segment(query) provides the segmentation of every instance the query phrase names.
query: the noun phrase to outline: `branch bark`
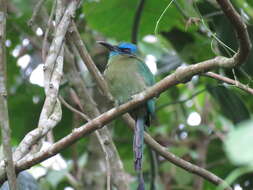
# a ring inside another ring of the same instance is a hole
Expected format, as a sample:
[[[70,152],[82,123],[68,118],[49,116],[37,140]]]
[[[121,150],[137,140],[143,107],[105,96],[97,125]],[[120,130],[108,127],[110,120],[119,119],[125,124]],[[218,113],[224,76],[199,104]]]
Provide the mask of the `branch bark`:
[[[97,68],[91,57],[88,52],[86,47],[82,40],[80,35],[74,22],[72,22],[72,24],[68,37],[75,45],[78,51],[80,56],[84,62],[88,69],[91,74],[96,82],[100,91],[109,101],[113,101],[113,97],[112,96],[109,92],[108,87],[105,81],[104,80],[102,75]]]
[[[0,0],[0,54],[0,123],[3,146],[4,160],[6,165],[5,168],[7,174],[8,180],[10,187],[13,190],[17,190],[16,175],[13,160],[12,154],[11,139],[10,134],[11,132],[9,124],[8,108],[7,97],[7,93],[6,82],[7,78],[6,67],[6,50],[5,46],[6,36],[6,24],[7,8],[7,4],[6,0]]]
[[[97,130],[96,139],[93,138],[96,136],[90,136],[90,140],[92,144],[89,146],[96,146],[100,144],[107,157],[109,157],[107,164],[111,168],[108,167],[112,176],[111,180],[114,185],[119,189],[125,190],[128,189],[128,184],[124,177],[125,173],[124,171],[123,164],[120,158],[109,131],[107,127]],[[78,73],[76,69],[73,61],[68,64],[67,74],[67,77],[70,83],[75,89],[80,100],[82,111],[90,118],[94,118],[99,116],[100,112],[98,108],[96,103],[91,96],[86,87],[85,81],[83,81],[81,77]],[[97,150],[90,150],[92,151],[96,153]],[[107,177],[110,178],[109,174],[108,172]],[[94,161],[94,157],[91,161],[92,162]],[[95,180],[93,175],[93,180]],[[97,189],[101,189],[101,187]]]
[[[62,113],[61,111],[61,107],[60,103],[58,99],[58,92],[61,78],[62,74],[63,64],[63,57],[59,55],[63,45],[64,38],[71,20],[74,15],[77,4],[78,3],[74,0],[69,3],[61,20],[55,31],[55,36],[50,47],[48,56],[47,56],[44,67],[44,85],[46,97],[40,117],[38,126],[39,127],[27,134],[18,147],[15,152],[14,155],[15,160],[19,160],[26,154],[30,151],[31,146],[33,146],[40,139],[60,121]]]
[[[124,104],[110,110],[77,129],[76,129],[69,135],[57,142],[46,151],[40,152],[31,157],[27,158],[27,160],[19,161],[16,165],[16,169],[19,171],[26,169],[56,154],[61,150],[65,148],[84,136],[92,132],[97,129],[101,128],[108,123],[120,115],[127,112],[132,109],[142,104],[149,99],[157,96],[161,93],[165,91],[169,88],[181,82],[185,82],[189,80],[194,75],[202,73],[220,66],[224,66],[225,67],[233,65],[234,58],[216,57],[216,58],[185,67],[178,68],[174,73],[166,77],[162,80],[147,90],[143,92],[136,95],[134,99]],[[174,155],[169,153],[162,147],[154,141],[156,144],[148,143],[157,152],[162,155],[173,163],[177,163],[177,165],[191,172],[201,176],[215,184],[220,184],[224,181],[213,174],[202,168],[193,165],[179,158]],[[1,181],[4,176],[0,176]],[[175,162],[176,159],[179,162]]]
[[[46,0],[39,0],[35,6],[34,9],[31,19],[28,21],[28,23],[30,26],[33,25],[34,22],[42,6],[45,1]]]
[[[138,40],[138,32],[140,24],[141,16],[144,8],[145,2],[145,0],[139,0],[138,5],[136,9],[136,10],[134,18],[132,30],[132,34],[131,39],[132,43],[137,44]]]
[[[220,6],[222,10],[227,17],[230,22],[234,28],[236,32],[239,43],[239,48],[237,52],[234,56],[234,65],[232,66],[239,66],[244,63],[248,56],[251,49],[251,43],[247,29],[247,27],[245,23],[243,22],[242,18],[235,9],[229,0],[216,0],[217,2]]]
[[[65,137],[51,146],[48,150],[41,152],[37,153],[33,156],[28,158],[25,160],[21,160],[16,163],[17,172],[28,168],[56,154],[76,141],[86,135],[89,134],[95,130],[102,128],[103,126],[111,121],[121,114],[125,113],[141,104],[143,104],[146,100],[156,96],[170,87],[174,85],[179,83],[178,79],[185,81],[184,75],[185,75],[188,79],[190,75],[185,73],[190,73],[195,74],[192,69],[206,68],[210,67],[210,63],[208,61],[197,64],[193,67],[187,67],[182,70],[178,70],[173,74],[165,78],[149,89],[137,95],[136,95],[134,99],[124,104],[110,110],[102,114],[81,127],[76,129],[69,135]],[[191,164],[191,163],[185,161],[168,152],[165,148],[160,145],[147,134],[145,134],[145,142],[154,150],[171,162],[186,170],[196,174],[204,178],[217,185],[218,184],[224,183],[224,181],[215,175],[204,169]],[[4,176],[0,176],[1,182]]]
[[[18,171],[28,168],[37,163],[56,154],[60,151],[84,136],[90,133],[108,123],[118,116],[127,112],[143,103],[149,99],[158,95],[174,85],[187,82],[195,75],[204,73],[219,67],[230,68],[241,65],[248,57],[251,47],[249,38],[246,27],[238,13],[237,13],[228,0],[217,0],[222,9],[234,27],[236,31],[239,42],[239,48],[236,54],[232,58],[228,58],[219,56],[209,60],[185,67],[178,68],[174,73],[168,76],[149,89],[135,96],[134,99],[118,107],[112,109],[94,119],[86,124],[75,130],[69,135],[57,142],[46,151],[44,152],[40,152],[26,160],[21,160],[15,164]],[[168,152],[165,148],[161,146],[148,135],[145,133],[145,142],[161,155],[171,162],[183,168],[204,178],[217,185],[225,182],[215,175],[204,169],[191,164],[183,160]],[[103,80],[101,80],[99,84],[100,89],[107,90],[103,86]],[[3,177],[4,176],[0,176],[2,181]],[[124,121],[128,121],[127,117]],[[93,75],[97,74],[95,71]],[[229,186],[227,189],[231,189]],[[99,74],[100,79],[102,78]]]
[[[243,90],[246,92],[251,94],[252,96],[253,94],[253,89],[244,84],[240,83],[240,82],[229,78],[212,72],[206,72],[208,73],[204,73],[203,76],[204,76],[218,80],[224,82],[228,84],[234,85],[234,86]]]

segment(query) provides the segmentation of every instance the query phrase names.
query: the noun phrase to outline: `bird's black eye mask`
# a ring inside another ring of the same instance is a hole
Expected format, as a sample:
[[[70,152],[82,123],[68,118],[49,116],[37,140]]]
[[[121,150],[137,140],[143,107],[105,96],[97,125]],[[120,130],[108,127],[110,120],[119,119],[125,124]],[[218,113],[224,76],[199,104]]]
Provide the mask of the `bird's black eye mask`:
[[[129,48],[119,48],[121,52],[129,54],[131,54],[131,49]]]

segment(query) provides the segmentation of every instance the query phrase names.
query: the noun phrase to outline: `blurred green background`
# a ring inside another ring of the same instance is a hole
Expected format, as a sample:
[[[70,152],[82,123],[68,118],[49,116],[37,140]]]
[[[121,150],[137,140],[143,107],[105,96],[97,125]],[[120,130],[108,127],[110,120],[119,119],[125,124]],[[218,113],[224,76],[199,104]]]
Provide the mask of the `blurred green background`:
[[[202,76],[194,76],[190,82],[172,87],[158,97],[156,101],[156,118],[151,127],[147,130],[158,142],[167,147],[169,151],[190,162],[205,168],[231,183],[235,190],[253,190],[253,184],[252,164],[253,160],[253,122],[252,118],[253,104],[252,95],[232,86],[219,81]],[[138,44],[140,55],[146,62],[156,76],[157,82],[172,73],[178,67],[182,65],[189,65],[221,55],[230,57],[234,54],[230,49],[236,51],[238,46],[235,34],[232,27],[215,1],[211,0],[178,0],[171,4],[159,22],[157,35],[154,31],[158,20],[170,2],[166,0],[149,0],[145,3],[139,27]],[[42,67],[41,48],[46,26],[53,2],[52,0],[45,1],[40,13],[32,27],[27,24],[32,15],[33,9],[37,1],[33,0],[13,0],[8,2],[9,10],[7,24],[7,54],[10,125],[12,129],[12,145],[17,145],[28,132],[36,127],[45,96],[41,85],[42,79]],[[82,38],[99,69],[104,70],[108,52],[107,52],[95,42],[102,39],[116,44],[121,41],[131,41],[131,35],[135,11],[139,1],[135,0],[87,0],[82,2],[75,15],[75,20]],[[89,172],[87,165],[89,158],[88,144],[89,138],[87,137],[76,143],[75,147],[68,148],[61,153],[61,159],[65,165],[59,168],[40,166],[45,173],[37,179],[41,189],[46,190],[62,189],[70,190],[73,188],[65,174],[73,171],[73,158],[77,159],[80,168],[86,168],[82,175],[84,179]],[[158,164],[156,180],[157,190],[212,190],[216,188],[213,184],[175,166],[156,154]],[[131,177],[131,189],[135,189],[137,184],[133,168],[132,133],[121,120],[113,122],[112,132],[114,142],[119,152],[126,171]],[[253,80],[253,52],[251,51],[248,61],[240,67],[235,69],[216,69],[215,72],[239,81],[251,87]],[[248,31],[253,41],[253,0],[231,0],[236,9],[248,26]],[[53,132],[56,141],[70,133],[75,123],[75,115],[63,106],[63,118]],[[144,176],[148,188],[150,179],[150,155],[146,146],[144,162]],[[221,40],[225,44],[220,44],[217,39]]]

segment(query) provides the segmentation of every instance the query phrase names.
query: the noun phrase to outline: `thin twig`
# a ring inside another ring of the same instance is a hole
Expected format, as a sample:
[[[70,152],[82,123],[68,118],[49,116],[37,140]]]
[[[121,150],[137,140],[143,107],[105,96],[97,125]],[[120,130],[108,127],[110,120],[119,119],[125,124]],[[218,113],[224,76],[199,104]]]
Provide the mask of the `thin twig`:
[[[46,52],[47,40],[48,36],[52,23],[53,16],[55,11],[56,4],[56,0],[54,0],[53,4],[49,18],[47,25],[47,27],[43,38],[42,47],[42,58],[43,62],[45,62],[46,56]]]
[[[170,87],[180,83],[188,81],[191,77],[197,74],[202,73],[220,66],[234,64],[233,59],[229,58],[221,57],[216,57],[216,58],[185,67],[178,68],[174,73],[166,77],[145,91],[140,93],[132,100],[115,108],[112,109],[92,120],[83,126],[79,128],[74,130],[72,133],[56,143],[50,148],[50,151],[39,153],[35,156],[25,160],[18,162],[16,168],[24,169],[58,153],[58,152],[76,141],[85,135],[90,133],[108,123],[118,116],[129,111],[129,110],[139,106],[149,99],[153,97],[157,96],[162,92],[166,91]],[[181,167],[203,177],[213,183],[218,184],[223,183],[222,179],[219,178],[213,174],[201,168],[194,166],[189,167],[189,163],[181,160],[178,162],[176,161],[180,158],[173,156],[168,156],[167,151],[163,152],[159,152],[156,141],[156,144],[152,146],[158,152],[162,155],[167,157],[167,159]],[[153,143],[153,141],[151,142],[146,141],[149,145]]]
[[[107,170],[107,181],[106,185],[107,183],[107,188],[105,189],[110,190],[110,186],[112,185],[110,185],[111,177],[111,170],[109,156],[106,148],[105,147],[104,141],[103,141],[101,136],[98,129],[97,131],[96,129],[95,133],[100,144],[103,151],[105,155]]]
[[[175,73],[167,77],[171,77],[174,78],[174,83],[173,81],[170,85],[168,81],[167,80],[169,86],[171,85],[172,86],[178,84],[179,80],[181,82],[186,82],[190,80],[193,75],[208,71],[214,69],[218,67],[222,67],[231,68],[237,65],[241,64],[246,60],[250,50],[251,46],[246,27],[242,20],[238,17],[238,13],[234,10],[231,4],[228,0],[224,0],[226,1],[220,3],[223,9],[230,8],[227,10],[231,9],[233,11],[224,11],[226,15],[230,20],[233,25],[234,25],[237,32],[238,34],[241,30],[242,32],[242,36],[240,35],[238,36],[240,43],[240,47],[237,54],[235,54],[233,58],[217,57],[194,65],[190,65],[189,67],[182,68],[178,68],[176,72],[176,75]],[[223,183],[223,179],[219,179],[216,183],[216,184]],[[154,90],[154,96],[160,94],[159,91]],[[99,87],[102,89],[104,89],[100,87],[101,82],[97,81],[96,81]],[[204,177],[210,181],[212,181],[212,179],[208,179],[210,177]],[[203,177],[200,173],[196,172],[199,175]],[[241,48],[246,51],[242,52]],[[156,27],[156,33],[158,28],[159,27]],[[179,166],[184,168],[184,166],[183,165]],[[169,4],[166,9],[171,5]],[[159,22],[157,22],[157,26],[158,26]],[[162,13],[164,14],[166,10]],[[242,43],[245,41],[247,43]],[[79,39],[81,42],[80,38]]]
[[[62,18],[60,23],[56,29],[55,36],[50,47],[49,52],[50,52],[47,57],[44,66],[44,82],[45,88],[46,98],[40,117],[38,127],[26,135],[19,145],[14,154],[15,160],[19,160],[30,151],[31,147],[40,139],[60,121],[62,114],[61,106],[59,100],[57,99],[59,87],[61,79],[63,63],[63,56],[58,56],[62,50],[63,42],[66,33],[71,19],[73,17],[77,4],[75,0],[70,2]]]
[[[64,106],[65,106],[70,110],[75,113],[79,115],[84,119],[82,120],[89,121],[90,121],[90,119],[87,115],[80,111],[76,109],[65,101],[63,97],[60,95],[59,94],[59,99]]]
[[[227,185],[226,186],[226,182],[211,172],[210,172],[207,170],[182,159],[173,154],[169,152],[168,151],[166,147],[162,146],[152,138],[149,134],[145,132],[144,137],[145,143],[150,146],[153,150],[170,162],[181,168],[185,169],[187,171],[195,174],[202,177],[203,178],[216,185],[223,184],[224,184],[226,188],[224,189],[228,190],[232,190],[232,188]],[[128,127],[129,125],[133,131],[134,129],[135,123],[133,119],[131,118],[129,114],[122,115],[128,123]]]
[[[223,82],[234,85],[236,87],[245,91],[246,92],[251,94],[252,96],[253,94],[253,89],[244,84],[243,84],[238,81],[236,81],[227,77],[223,76],[220,75],[212,72],[208,72],[203,74],[202,75],[204,76],[216,79]]]
[[[66,75],[69,82],[73,87],[76,90],[71,90],[71,96],[75,103],[79,106],[80,110],[86,114],[89,118],[93,118],[98,116],[101,114],[100,113],[95,102],[91,96],[86,86],[86,81],[83,81],[76,68],[74,63],[74,59],[67,65],[66,71]],[[96,143],[98,140],[98,146],[99,144],[105,156],[106,165],[107,169],[107,176],[106,174],[107,182],[107,187],[110,188],[111,172],[112,170],[114,173],[114,175],[118,173],[119,174],[118,170],[122,170],[124,168],[120,168],[122,164],[122,162],[119,157],[111,136],[111,135],[106,127],[104,128],[96,131],[95,136],[91,136],[91,138],[97,137],[96,138]],[[78,57],[78,52],[74,50],[75,47],[72,42],[69,43],[69,44],[73,52],[77,54]],[[116,183],[120,188],[118,189],[124,189],[125,185],[121,183]],[[115,185],[115,177],[114,176],[113,181]],[[110,161],[109,159],[110,156]]]
[[[106,162],[107,168],[107,190],[110,190],[110,179],[111,181],[110,176],[111,176],[110,165],[109,156],[105,147],[104,143],[100,134],[99,131],[95,131],[95,133],[100,144],[103,151],[105,155]],[[82,120],[89,121],[90,121],[90,118],[85,114],[79,111],[73,107],[64,100],[62,96],[59,96],[60,101],[69,109],[73,112],[79,115],[84,119]]]
[[[37,4],[35,5],[33,13],[31,18],[28,22],[29,27],[30,26],[33,25],[34,22],[37,16],[40,11],[42,6],[45,1],[46,0],[39,0]]]
[[[71,134],[67,136],[50,147],[48,151],[44,152],[40,152],[34,156],[26,160],[22,160],[17,163],[16,167],[18,171],[25,169],[51,156],[56,154],[63,149],[82,137],[101,127],[107,123],[111,121],[118,116],[142,104],[149,99],[156,96],[170,87],[175,85],[181,82],[187,82],[192,76],[220,67],[232,68],[233,67],[241,64],[247,59],[251,46],[245,24],[242,21],[240,17],[235,11],[231,4],[228,0],[217,0],[220,5],[231,22],[237,31],[240,43],[240,47],[238,52],[232,58],[218,57],[193,65],[186,67],[182,67],[176,70],[176,72],[161,81],[146,91],[141,93],[137,95],[135,99],[120,106],[112,109],[89,122],[80,128],[74,130]],[[202,168],[193,165],[179,158],[174,155],[167,152],[166,148],[162,147],[146,134],[145,139],[146,143],[148,144],[161,155],[171,162],[191,172],[201,176],[215,184],[219,184],[224,183],[224,181],[212,173]],[[1,182],[4,177],[5,176],[1,175]],[[228,187],[227,189],[233,189]]]
[[[124,171],[121,160],[119,156],[116,148],[113,142],[110,134],[107,128],[98,130],[99,132],[99,136],[97,135],[99,141],[101,145],[104,150],[106,156],[107,168],[108,168],[107,173],[107,189],[110,185],[110,180],[111,172],[112,170],[112,181],[115,186],[119,189],[124,189],[128,188],[128,184],[124,176]],[[113,98],[109,92],[108,87],[101,74],[95,65],[84,44],[82,40],[74,22],[73,23],[68,35],[68,41],[73,43],[78,51],[80,56],[97,83],[101,93],[107,98],[108,102],[112,103],[111,101]],[[87,108],[87,102],[86,105],[86,109],[91,111],[89,112],[95,112],[92,115],[92,119],[100,114],[98,109],[94,102],[94,106],[91,108]],[[84,92],[85,93],[79,93],[79,96],[82,97],[87,96],[88,93]],[[88,104],[92,103],[94,100],[87,97]],[[110,154],[110,159],[108,163],[107,158]],[[73,81],[73,77],[69,79]],[[107,146],[104,146],[105,142]]]
[[[65,148],[84,136],[85,135],[89,134],[96,129],[100,128],[108,122],[112,120],[113,115],[118,115],[116,109],[114,108],[87,123],[79,128],[73,130],[71,134],[65,137],[48,148],[48,150],[44,152],[40,152],[26,160],[22,160],[17,163],[16,167],[18,171],[23,170],[44,160],[56,154],[61,150],[65,149]],[[192,173],[194,173],[200,176],[217,185],[224,183],[224,181],[212,173],[204,169],[190,163],[178,157],[167,151],[167,148],[162,146],[155,141],[152,137],[145,133],[145,142],[154,150],[160,155],[161,155],[168,160],[178,166]],[[132,129],[134,129],[134,120],[127,114],[122,117],[125,117]],[[120,110],[123,105],[118,107]],[[232,190],[228,187],[227,189]],[[1,179],[0,181],[2,181],[2,177]]]
[[[158,174],[158,164],[157,153],[149,147],[148,146],[148,150],[150,159],[150,168],[151,172],[150,177],[150,190],[156,190],[156,181]]]
[[[11,132],[9,124],[8,108],[7,95],[6,83],[7,79],[6,60],[6,50],[5,46],[6,34],[6,26],[7,8],[7,4],[6,0],[0,0],[0,123],[2,140],[3,146],[4,160],[6,165],[5,169],[7,174],[9,185],[11,190],[17,190],[17,186],[15,169],[13,161],[12,149],[11,144]]]
[[[223,15],[225,13],[222,11],[217,11],[213,12],[209,13],[210,14],[203,15],[203,18],[210,18],[211,17]]]
[[[75,190],[83,190],[84,188],[82,182],[75,178],[72,174],[68,172],[68,173],[65,174],[68,181],[71,185],[72,186],[73,186]]]
[[[170,87],[178,83],[178,78],[181,78],[182,82],[186,79],[180,77],[180,75],[185,76],[185,73],[194,73],[193,69],[199,70],[198,69],[195,64],[194,68],[189,67],[183,72],[178,70],[173,74],[167,77],[146,91],[139,94],[134,97],[136,98],[131,101],[112,109],[92,120],[86,124],[79,128],[74,130],[71,134],[65,137],[61,140],[55,143],[48,151],[39,153],[35,156],[28,159],[19,161],[16,166],[17,170],[25,169],[35,164],[40,162],[45,159],[54,155],[60,151],[73,143],[85,135],[89,134],[95,130],[100,128],[111,121],[118,116],[144,103],[148,99],[157,95],[162,91],[166,90]],[[146,133],[145,142],[161,155],[173,163],[191,172],[203,177],[213,183],[218,184],[223,183],[223,180],[208,171],[191,164],[169,153],[166,148],[162,147],[157,143]],[[199,65],[202,69],[202,64],[206,64],[211,67],[208,61]],[[132,125],[134,122],[132,119]]]
[[[132,35],[131,39],[132,43],[137,44],[138,37],[138,33],[140,24],[141,17],[143,10],[145,2],[145,0],[139,0],[139,2],[135,13],[133,25],[132,30]]]
[[[192,99],[202,93],[207,90],[207,88],[203,88],[205,89],[200,90],[193,94],[189,97],[185,99],[171,102],[166,103],[161,105],[156,108],[156,111],[158,111],[168,106],[177,104],[181,104],[187,102],[187,101]]]
[[[180,13],[181,13],[185,20],[188,20],[189,18],[188,14],[187,14],[185,10],[184,12],[184,10],[177,1],[174,1],[175,6]]]
[[[108,87],[106,83],[103,78],[102,74],[100,72],[97,68],[91,57],[88,52],[86,47],[81,38],[76,26],[74,22],[72,22],[72,26],[70,31],[67,36],[70,41],[73,41],[80,55],[80,56],[86,65],[89,71],[98,85],[99,88],[102,94],[104,94],[107,98],[108,100],[112,101],[113,99],[112,95],[109,92]]]

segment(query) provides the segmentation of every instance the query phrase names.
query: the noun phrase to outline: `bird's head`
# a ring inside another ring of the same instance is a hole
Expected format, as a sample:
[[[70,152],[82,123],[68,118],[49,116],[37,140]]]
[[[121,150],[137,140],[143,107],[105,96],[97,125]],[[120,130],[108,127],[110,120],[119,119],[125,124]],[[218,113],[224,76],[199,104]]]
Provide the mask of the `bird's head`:
[[[131,43],[123,42],[118,45],[112,45],[106,42],[105,42],[99,41],[101,42],[97,42],[107,48],[109,51],[110,49],[110,57],[117,55],[123,54],[134,55],[137,53],[137,46]]]

